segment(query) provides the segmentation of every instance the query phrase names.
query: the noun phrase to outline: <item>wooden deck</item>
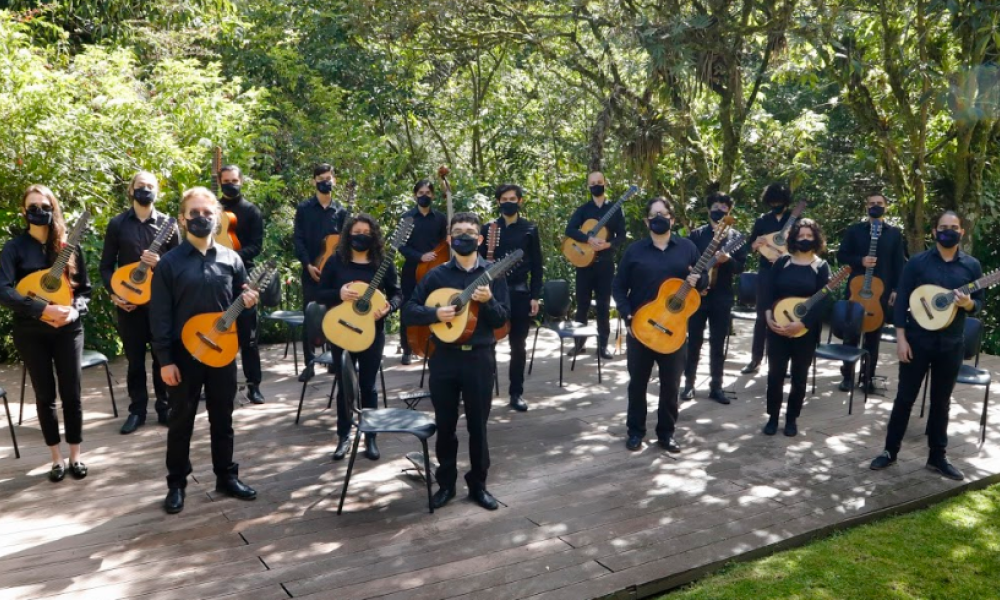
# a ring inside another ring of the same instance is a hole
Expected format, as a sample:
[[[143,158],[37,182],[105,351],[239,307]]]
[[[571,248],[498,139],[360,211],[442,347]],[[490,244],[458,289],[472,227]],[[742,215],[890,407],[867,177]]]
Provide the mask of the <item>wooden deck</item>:
[[[554,337],[543,333],[533,375],[526,384],[530,411],[518,414],[506,408],[506,346],[500,348],[502,394],[494,402],[489,431],[493,461],[489,488],[503,504],[498,512],[485,511],[462,498],[430,516],[421,482],[402,471],[410,466],[403,454],[420,447],[413,438],[381,436],[382,461],[359,460],[342,517],[335,512],[347,461],[331,462],[335,413],[325,407],[331,378],[323,373],[310,383],[301,425],[293,424],[300,386],[278,345],[264,351],[266,405],[246,405],[235,411],[236,451],[242,479],[259,491],[256,502],[216,497],[209,455],[207,416],[198,416],[192,460],[195,470],[183,514],[168,517],[162,510],[166,429],[150,423],[129,437],[118,434],[127,406],[122,359],[114,362],[121,419],[111,418],[103,372],[85,374],[85,458],[91,473],[84,481],[47,482],[48,460],[29,391],[25,424],[17,428],[23,458],[15,461],[5,420],[0,433],[0,600],[32,598],[179,598],[327,599],[547,598],[639,597],[684,583],[731,560],[759,555],[841,526],[931,502],[962,489],[996,481],[1000,463],[995,423],[982,450],[977,445],[982,389],[958,388],[952,412],[950,457],[969,477],[959,484],[926,472],[922,423],[914,413],[899,465],[885,472],[870,472],[866,465],[881,449],[895,385],[894,345],[883,344],[883,373],[890,375],[888,396],[875,396],[847,416],[847,395],[836,391],[837,365],[821,364],[818,394],[807,398],[797,438],[762,436],[764,375],[738,376],[738,368],[747,361],[748,323],[739,323],[727,365],[727,386],[734,383],[739,397],[728,407],[707,400],[707,364],[700,377],[698,399],[682,405],[678,436],[683,452],[673,457],[650,445],[635,454],[624,449],[625,390],[628,379],[623,356],[607,364],[600,386],[593,356],[582,359],[560,390]],[[417,388],[420,366],[401,367],[392,355],[385,363],[391,405],[402,406],[396,395]],[[0,372],[16,417],[20,368],[6,365]],[[467,463],[465,435],[461,431],[460,472]],[[981,364],[997,373],[998,359],[985,356]]]

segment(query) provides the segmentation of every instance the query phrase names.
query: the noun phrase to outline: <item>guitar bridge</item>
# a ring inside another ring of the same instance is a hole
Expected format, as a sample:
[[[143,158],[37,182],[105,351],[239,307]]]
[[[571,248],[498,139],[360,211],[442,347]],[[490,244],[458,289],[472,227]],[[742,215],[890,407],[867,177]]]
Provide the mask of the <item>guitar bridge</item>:
[[[216,352],[221,352],[222,348],[206,336],[200,332],[196,334],[200,341],[211,349]]]
[[[362,329],[342,319],[339,319],[338,322],[345,327],[355,333],[360,334],[363,332]]]
[[[926,313],[928,319],[933,319],[934,317],[930,307],[925,298],[920,298],[920,302]]]
[[[652,319],[648,319],[647,323],[655,329],[665,334],[670,336],[674,335],[673,332],[668,329],[659,323]]]
[[[142,290],[132,285],[126,280],[121,280],[120,282],[122,286],[131,291],[138,294],[142,294]]]

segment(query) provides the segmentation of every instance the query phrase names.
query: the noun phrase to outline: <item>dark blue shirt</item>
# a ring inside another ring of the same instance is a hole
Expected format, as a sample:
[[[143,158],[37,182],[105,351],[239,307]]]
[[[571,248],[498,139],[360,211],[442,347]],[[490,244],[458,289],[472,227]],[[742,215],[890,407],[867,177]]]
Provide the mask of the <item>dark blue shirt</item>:
[[[889,295],[896,290],[906,261],[904,254],[904,242],[901,230],[883,222],[882,229],[876,247],[877,262],[874,268],[874,275],[884,282],[885,290],[882,300],[883,304],[887,305]],[[839,264],[852,266],[852,273],[849,281],[865,275],[866,269],[861,261],[869,255],[871,236],[871,221],[866,221],[850,225],[845,232],[837,253]]]
[[[107,227],[99,270],[106,289],[112,291],[111,280],[116,268],[139,261],[143,252],[149,248],[158,233],[168,220],[168,216],[153,209],[148,220],[140,221],[133,207],[111,219]],[[159,252],[161,256],[179,244],[179,234],[175,224],[174,231],[160,247]]]
[[[52,267],[55,257],[49,257],[46,246],[38,241],[26,231],[6,242],[0,254],[0,304],[12,310],[16,322],[36,322],[47,328],[51,326],[40,321],[41,316],[48,304],[42,300],[24,296],[17,292],[16,287],[20,280],[32,273]],[[92,291],[83,254],[79,245],[74,251],[75,265],[75,272],[71,280],[73,286],[73,306],[81,316],[87,313],[90,296]]]
[[[498,243],[494,253],[494,260],[499,260],[518,249],[524,250],[524,257],[506,277],[509,292],[517,291],[530,294],[531,299],[540,299],[543,280],[543,263],[539,231],[533,223],[520,217],[509,226],[503,217],[496,220],[499,225]],[[483,243],[480,245],[479,252],[482,257],[486,258],[490,222],[482,226]]]
[[[665,249],[662,250],[655,246],[651,236],[633,243],[627,248],[619,264],[617,273],[613,281],[612,293],[619,312],[626,320],[630,320],[636,311],[644,305],[655,299],[661,285],[665,280],[673,278],[686,279],[690,274],[690,268],[697,263],[700,255],[695,245],[688,239],[672,234]],[[698,287],[702,287],[707,280],[703,273]]]
[[[599,220],[612,209],[613,202],[606,200],[599,208],[592,198],[591,200],[580,206],[575,210],[566,227],[565,235],[579,242],[586,243],[589,239],[587,233],[581,230],[585,222],[590,219]],[[615,213],[609,220],[606,226],[608,234],[607,242],[611,245],[608,249],[596,253],[595,262],[603,260],[613,260],[614,249],[623,244],[626,239],[626,231],[625,220],[620,206],[614,206]]]
[[[818,258],[810,265],[801,265],[792,263],[790,254],[778,259],[766,273],[759,276],[766,277],[763,287],[759,287],[760,293],[758,305],[770,310],[777,301],[790,297],[809,298],[828,284],[831,276],[829,265],[826,261]],[[811,309],[801,321],[811,331],[818,331],[828,298],[824,298]]]
[[[717,265],[715,282],[708,294],[720,294],[729,297],[733,297],[733,278],[743,272],[748,254],[749,245],[746,243],[732,254],[729,261]],[[700,254],[706,250],[714,237],[714,231],[709,223],[690,232],[689,239],[695,244]],[[729,229],[719,245],[719,250],[723,249],[727,243],[737,235],[736,231]]]
[[[904,268],[897,291],[897,299],[894,306],[894,323],[897,328],[905,329],[908,339],[913,335],[931,338],[946,339],[950,342],[964,339],[964,322],[967,314],[976,315],[982,310],[985,299],[985,289],[974,292],[971,297],[976,305],[971,312],[958,307],[955,319],[948,327],[938,331],[929,331],[921,327],[909,314],[909,300],[912,293],[917,287],[926,284],[932,284],[951,290],[959,288],[980,278],[983,274],[980,262],[973,257],[958,250],[953,261],[944,261],[936,246],[930,250],[918,254],[911,258]]]
[[[752,246],[753,242],[759,237],[780,231],[790,217],[791,211],[786,209],[779,220],[771,213],[766,213],[757,218],[754,224],[749,237],[748,244]],[[772,266],[772,262],[767,259],[762,255],[758,255],[758,273],[762,273]]]
[[[324,244],[326,236],[340,233],[348,215],[346,209],[332,199],[330,205],[324,208],[315,195],[297,206],[295,215],[293,240],[295,255],[301,264],[304,276],[308,278],[307,271],[309,265],[313,264],[326,248]]]

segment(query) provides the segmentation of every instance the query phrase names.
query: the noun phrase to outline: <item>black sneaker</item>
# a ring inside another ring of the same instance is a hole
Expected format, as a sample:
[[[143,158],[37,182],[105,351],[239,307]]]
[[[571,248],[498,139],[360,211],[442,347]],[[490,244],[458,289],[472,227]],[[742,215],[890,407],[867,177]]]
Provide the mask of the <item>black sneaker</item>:
[[[750,374],[758,372],[760,365],[761,360],[753,359],[746,366],[742,368],[740,372],[743,374]]]
[[[875,470],[882,470],[896,464],[897,460],[888,450],[884,450],[880,455],[873,459],[870,465],[870,469]]]
[[[776,434],[778,427],[778,417],[771,417],[762,430],[765,435],[772,436]]]
[[[931,471],[939,474],[946,478],[961,482],[965,477],[963,473],[949,462],[945,456],[937,459],[929,459],[925,467]]]
[[[308,382],[315,374],[314,365],[309,365],[305,367],[298,377],[298,381],[304,383]]]
[[[795,419],[789,418],[786,417],[786,424],[783,432],[785,436],[790,437],[795,437],[798,432],[796,421]]]
[[[412,361],[412,355],[408,353],[406,353],[402,355],[401,362],[402,365],[410,365]]]
[[[686,401],[694,399],[695,394],[692,382],[686,382],[684,387],[680,395],[682,401]]]
[[[627,439],[626,444],[626,448],[630,451],[638,451],[642,446],[642,437],[635,435],[630,435]]]

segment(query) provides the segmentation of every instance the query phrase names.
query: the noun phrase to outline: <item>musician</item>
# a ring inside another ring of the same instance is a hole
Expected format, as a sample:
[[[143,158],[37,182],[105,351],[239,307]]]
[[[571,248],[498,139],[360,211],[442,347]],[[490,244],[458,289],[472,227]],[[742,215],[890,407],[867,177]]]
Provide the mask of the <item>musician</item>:
[[[926,468],[952,480],[964,480],[964,474],[947,459],[946,454],[950,399],[964,356],[964,329],[966,315],[976,315],[983,309],[986,291],[980,290],[968,295],[956,290],[954,300],[959,310],[951,324],[938,331],[925,330],[908,312],[910,295],[921,285],[931,284],[955,290],[982,277],[982,269],[978,260],[960,250],[958,246],[964,234],[961,218],[954,211],[946,211],[935,221],[935,247],[912,257],[903,269],[897,292],[898,300],[894,307],[894,319],[897,335],[897,353],[899,360],[899,387],[887,429],[885,449],[870,465],[873,470],[884,469],[896,463],[911,411],[926,375],[930,369],[930,409],[926,429],[929,451]]]
[[[149,251],[150,244],[170,219],[167,215],[156,210],[155,205],[159,192],[158,181],[152,173],[140,170],[132,179],[128,187],[128,194],[132,201],[131,208],[111,219],[106,230],[100,266],[100,274],[116,308],[118,329],[128,363],[127,386],[130,398],[129,415],[119,431],[123,434],[130,434],[145,423],[149,400],[146,371],[146,350],[152,339],[149,321],[149,304],[134,305],[114,293],[111,282],[116,268],[141,261],[152,270],[158,264],[160,256],[179,244],[178,234],[172,232],[160,247],[160,253]],[[152,359],[152,375],[155,398],[154,406],[159,424],[167,426],[169,406],[166,389],[160,374],[160,364],[154,352]]]
[[[507,283],[504,278],[498,278],[486,286],[480,286],[472,296],[472,301],[479,303],[478,321],[472,337],[463,344],[449,344],[435,338],[435,350],[429,361],[429,383],[437,426],[436,452],[439,465],[435,475],[440,487],[432,499],[432,506],[437,509],[448,503],[456,494],[458,440],[456,435],[460,397],[464,408],[468,432],[471,469],[465,476],[470,498],[485,509],[494,510],[498,508],[497,500],[485,489],[490,462],[486,428],[492,400],[495,337],[493,330],[503,326],[508,320],[509,311]],[[463,290],[474,282],[487,268],[487,263],[475,253],[481,242],[479,218],[474,213],[461,212],[454,215],[450,224],[448,241],[456,256],[445,264],[431,270],[419,283],[403,309],[405,320],[412,325],[429,325],[439,322],[452,322],[456,317],[455,307],[450,305],[438,308],[425,306],[426,299],[434,291],[441,288],[453,288]]]
[[[314,195],[297,206],[295,215],[293,240],[295,255],[302,266],[302,282],[303,312],[310,301],[316,300],[322,273],[315,264],[324,251],[327,236],[340,234],[348,214],[346,209],[333,199],[333,190],[336,184],[334,167],[326,162],[315,166],[313,170],[313,181],[316,191]],[[312,378],[315,370],[311,364],[314,357],[314,349],[303,326],[302,332],[304,362],[307,366],[299,376],[299,382],[305,382]]]
[[[823,302],[814,306],[801,321],[782,326],[775,321],[772,309],[777,301],[790,297],[810,297],[825,287],[831,278],[828,263],[819,257],[825,250],[825,240],[818,223],[810,219],[800,219],[789,230],[788,243],[789,254],[781,257],[763,275],[765,284],[759,287],[758,307],[764,307],[765,317],[769,330],[767,335],[768,365],[766,400],[769,419],[763,429],[765,435],[771,436],[776,434],[783,398],[783,389],[785,376],[791,361],[791,387],[789,395],[784,435],[791,437],[798,435],[797,422],[805,396],[808,370],[813,358],[822,327]],[[802,337],[793,337],[804,329],[809,329]]]
[[[264,225],[260,210],[242,195],[242,173],[236,165],[226,165],[221,168],[219,174],[222,196],[220,200],[224,210],[236,216],[237,221],[235,234],[240,243],[240,250],[236,251],[242,260],[247,272],[253,268],[254,260],[262,251],[264,235]],[[260,390],[262,376],[259,350],[257,340],[258,310],[249,308],[241,313],[237,327],[239,338],[241,360],[247,384],[247,396],[253,404],[264,404],[264,398]]]
[[[761,202],[770,208],[770,212],[757,217],[749,237],[752,250],[757,251],[765,242],[761,237],[780,231],[790,217],[789,205],[791,201],[791,192],[788,186],[782,183],[774,182],[765,187],[761,197]],[[758,255],[757,295],[758,301],[756,306],[757,316],[754,326],[752,343],[751,360],[740,372],[744,374],[756,373],[759,369],[764,353],[766,341],[770,336],[766,335],[768,329],[765,313],[770,306],[761,304],[760,298],[772,264],[765,256]]]
[[[431,207],[434,193],[434,184],[428,180],[421,180],[414,185],[413,190],[416,205],[403,214],[403,218],[412,217],[414,222],[413,231],[405,244],[398,249],[404,260],[401,277],[401,287],[405,304],[412,296],[416,285],[416,272],[418,264],[434,261],[438,258],[435,249],[447,236],[448,222],[446,215]],[[411,365],[412,353],[406,333],[406,326],[415,324],[405,322],[408,314],[405,310],[401,316],[401,330],[400,337],[403,354],[401,361],[403,365]]]
[[[658,365],[660,385],[656,432],[659,446],[675,454],[681,450],[674,438],[675,428],[678,415],[678,394],[681,376],[685,368],[687,348],[686,344],[676,352],[669,354],[660,354],[642,344],[632,333],[632,318],[637,310],[657,297],[660,286],[666,279],[677,278],[685,279],[693,286],[698,286],[703,278],[690,273],[690,268],[697,263],[700,255],[695,245],[689,240],[671,233],[673,213],[664,197],[656,197],[646,203],[645,222],[650,232],[650,237],[635,242],[626,249],[613,282],[613,292],[616,304],[628,327],[627,350],[627,362],[629,375],[627,421],[628,435],[625,447],[631,451],[640,450],[646,431],[647,403],[646,393],[654,362]]]
[[[884,222],[884,215],[888,200],[881,194],[872,194],[866,198],[866,209],[870,220],[854,224],[847,228],[837,254],[840,264],[852,266],[852,274],[848,284],[856,278],[865,276],[867,268],[874,267],[874,275],[884,283],[885,290],[881,298],[883,314],[888,316],[896,298],[896,288],[906,261],[904,254],[904,240],[901,230]],[[864,347],[868,352],[868,372],[862,376],[862,384],[868,386],[869,393],[874,390],[871,380],[876,368],[881,337],[881,327],[864,335]],[[844,363],[841,369],[843,379],[839,386],[840,391],[849,391],[854,379],[854,363]],[[869,256],[872,228],[874,222],[879,222],[881,227],[876,248],[876,256]],[[859,338],[847,338],[843,342],[850,345],[858,345]]]
[[[538,312],[543,280],[543,265],[539,232],[536,225],[518,215],[523,204],[523,189],[516,185],[504,184],[496,189],[495,195],[500,211],[498,244],[493,257],[496,261],[519,249],[523,250],[524,258],[506,277],[510,300],[510,328],[509,338],[511,357],[509,369],[510,388],[510,408],[522,412],[529,408],[523,398],[524,371],[526,359],[526,343],[532,319]],[[482,228],[482,235],[486,241],[478,248],[484,259],[488,253],[486,236],[489,230],[489,223]]]
[[[67,469],[60,448],[60,437],[56,398],[58,377],[58,394],[62,403],[66,439],[69,449],[69,472],[76,479],[87,477],[88,469],[81,459],[82,428],[81,365],[84,334],[81,317],[87,313],[91,290],[84,257],[80,247],[76,248],[66,270],[73,294],[72,306],[51,305],[42,300],[20,294],[15,288],[22,278],[37,271],[50,269],[66,240],[67,231],[60,204],[51,190],[43,185],[32,185],[22,194],[21,213],[28,225],[25,231],[5,243],[0,254],[0,303],[13,312],[13,342],[31,379],[35,395],[38,416],[44,439],[50,451],[52,463],[48,476],[53,483],[63,480]]]
[[[598,352],[605,361],[614,358],[607,346],[610,335],[610,302],[612,295],[611,285],[615,274],[614,249],[622,245],[626,238],[625,220],[620,210],[612,208],[612,203],[607,202],[606,191],[606,181],[603,173],[595,171],[588,175],[588,183],[591,200],[577,208],[569,220],[565,232],[566,236],[583,243],[588,243],[596,252],[596,258],[591,266],[576,269],[576,285],[575,289],[577,306],[575,320],[586,325],[592,296],[595,305],[598,334]],[[602,240],[597,237],[589,237],[581,229],[586,220],[602,218],[610,209],[617,211],[607,224],[608,240]],[[583,354],[586,338],[578,338],[570,356]]]
[[[161,376],[168,389],[170,408],[166,458],[168,493],[164,501],[165,512],[173,514],[183,510],[187,477],[192,471],[189,455],[191,438],[200,397],[203,387],[210,425],[211,451],[217,492],[245,500],[255,499],[256,491],[238,480],[238,465],[233,462],[234,433],[232,426],[232,415],[237,386],[237,374],[235,361],[224,367],[210,367],[194,359],[182,343],[181,334],[185,323],[197,314],[225,312],[240,293],[247,309],[254,307],[258,298],[257,292],[246,288],[247,273],[237,253],[215,242],[213,233],[219,228],[221,205],[208,188],[196,187],[183,192],[178,221],[185,235],[180,245],[162,256],[153,279],[150,315],[154,351],[161,366]],[[237,320],[237,329],[245,323]]]
[[[358,282],[370,283],[384,260],[385,243],[379,225],[371,215],[362,213],[348,219],[344,227],[346,234],[340,238],[335,255],[326,262],[316,296],[318,302],[331,308],[344,302],[358,300],[362,295],[348,288],[349,283]],[[376,381],[382,360],[385,341],[384,318],[402,305],[402,294],[398,286],[395,266],[390,262],[378,288],[388,300],[386,307],[374,315],[376,319],[376,336],[372,346],[362,352],[351,354],[358,367],[359,386],[363,408],[377,408]],[[337,426],[338,444],[333,455],[333,460],[342,460],[350,449],[351,409],[345,401],[343,386],[337,386]],[[376,434],[365,434],[365,455],[372,460],[378,460],[380,456],[376,441]],[[332,355],[339,373],[342,350],[333,339]]]

